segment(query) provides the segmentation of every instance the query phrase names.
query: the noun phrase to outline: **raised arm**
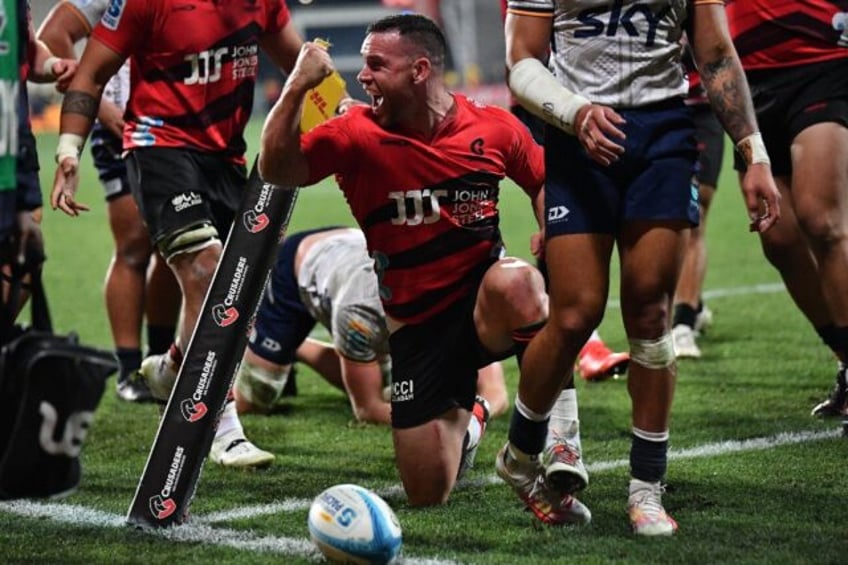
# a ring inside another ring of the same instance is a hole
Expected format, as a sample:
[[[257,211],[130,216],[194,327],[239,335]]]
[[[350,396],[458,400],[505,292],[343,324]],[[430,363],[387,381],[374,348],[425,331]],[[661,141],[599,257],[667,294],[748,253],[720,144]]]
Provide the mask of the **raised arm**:
[[[308,163],[301,149],[300,142],[300,122],[305,96],[308,90],[319,85],[334,69],[331,59],[325,48],[316,43],[306,41],[301,48],[295,64],[285,83],[279,98],[270,111],[262,128],[258,163],[260,175],[265,181],[282,186],[298,186],[304,184],[309,176]]]

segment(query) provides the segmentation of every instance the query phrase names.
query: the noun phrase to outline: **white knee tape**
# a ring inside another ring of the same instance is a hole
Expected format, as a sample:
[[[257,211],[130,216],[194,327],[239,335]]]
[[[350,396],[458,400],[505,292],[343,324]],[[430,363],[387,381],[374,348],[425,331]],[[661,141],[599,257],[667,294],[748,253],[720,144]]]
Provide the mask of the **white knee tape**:
[[[629,339],[631,361],[650,369],[662,369],[671,366],[675,360],[675,356],[672,337],[669,332],[654,340]]]
[[[235,387],[239,397],[253,405],[255,409],[269,411],[279,398],[286,383],[290,372],[291,365],[284,366],[278,371],[270,371],[253,364],[247,361],[243,361],[240,366],[235,380]]]
[[[172,235],[159,242],[158,246],[163,257],[169,262],[176,255],[195,252],[220,241],[218,235],[217,229],[209,223],[203,223]]]

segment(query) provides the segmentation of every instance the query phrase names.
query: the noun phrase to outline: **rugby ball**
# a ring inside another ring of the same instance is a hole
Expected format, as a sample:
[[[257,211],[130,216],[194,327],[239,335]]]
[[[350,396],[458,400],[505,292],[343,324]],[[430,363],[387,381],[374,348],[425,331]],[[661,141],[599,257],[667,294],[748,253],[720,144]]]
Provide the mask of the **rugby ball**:
[[[341,484],[330,487],[319,494],[312,503],[308,515],[308,527],[311,538],[320,551],[329,561],[359,564],[386,564],[398,555],[402,541],[401,527],[393,510],[383,499],[371,490],[352,484]]]

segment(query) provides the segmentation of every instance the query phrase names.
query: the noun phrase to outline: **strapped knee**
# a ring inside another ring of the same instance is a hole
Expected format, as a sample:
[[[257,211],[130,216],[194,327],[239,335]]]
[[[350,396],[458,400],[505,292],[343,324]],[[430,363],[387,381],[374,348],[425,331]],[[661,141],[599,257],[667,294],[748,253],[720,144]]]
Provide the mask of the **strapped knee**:
[[[662,369],[671,366],[675,360],[672,336],[667,332],[660,337],[653,340],[629,339],[631,361],[650,369]]]
[[[270,411],[281,396],[290,372],[291,365],[286,365],[275,371],[270,371],[245,360],[240,365],[235,381],[235,388],[240,398],[251,404],[256,409],[262,411]]]
[[[203,222],[169,235],[159,241],[157,245],[160,252],[169,263],[173,257],[179,254],[189,253],[198,251],[215,243],[220,241],[218,231],[214,226],[207,222]]]

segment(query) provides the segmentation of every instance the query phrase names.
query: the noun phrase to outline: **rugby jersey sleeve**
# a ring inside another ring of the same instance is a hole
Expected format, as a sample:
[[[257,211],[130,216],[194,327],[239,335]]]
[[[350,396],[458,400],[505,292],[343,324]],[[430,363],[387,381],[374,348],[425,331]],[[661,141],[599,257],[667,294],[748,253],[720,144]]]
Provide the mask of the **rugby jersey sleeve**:
[[[291,14],[286,3],[281,0],[270,2],[270,11],[265,32],[267,34],[274,34],[279,32],[288,24],[291,19]]]
[[[507,12],[518,15],[526,16],[549,17],[553,17],[554,11],[554,0],[509,0],[507,6]]]
[[[96,25],[109,6],[111,0],[67,0],[66,4],[71,7],[73,12],[84,22],[86,30],[90,32]]]
[[[305,185],[311,185],[333,174],[344,174],[348,169],[352,157],[353,143],[349,126],[349,114],[332,119],[317,126],[301,137],[301,148],[307,160],[309,168],[309,177]]]
[[[543,186],[545,178],[544,151],[542,147],[536,143],[529,131],[518,119],[510,115],[511,121],[514,122],[512,127],[514,134],[506,162],[506,175],[519,185],[528,195],[535,196]]]
[[[161,0],[112,0],[98,23],[94,28],[91,35],[116,52],[127,57],[136,50],[143,41],[147,41],[150,35],[152,16],[162,5]]]

